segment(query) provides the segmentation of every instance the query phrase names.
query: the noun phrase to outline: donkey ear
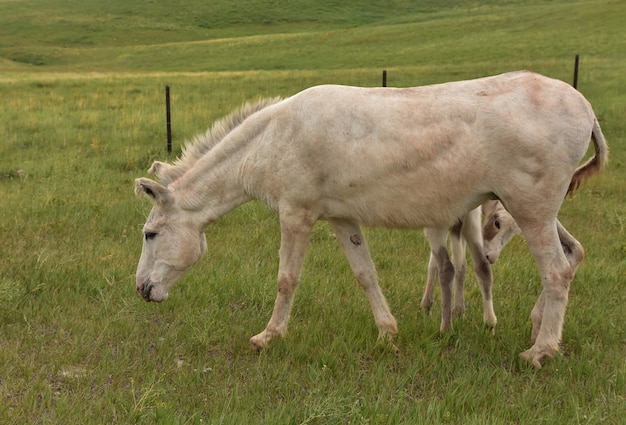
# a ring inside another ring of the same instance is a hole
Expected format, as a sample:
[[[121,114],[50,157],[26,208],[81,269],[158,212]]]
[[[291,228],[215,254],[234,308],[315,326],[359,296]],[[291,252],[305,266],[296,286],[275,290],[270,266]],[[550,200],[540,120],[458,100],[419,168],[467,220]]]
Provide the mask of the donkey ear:
[[[155,174],[156,176],[160,178],[163,173],[167,171],[170,167],[170,165],[166,163],[159,161],[154,161],[150,168],[148,169],[148,173],[151,174]]]
[[[173,167],[169,164],[159,161],[154,161],[147,173],[156,175],[158,179],[163,185],[167,186],[171,182],[172,176],[171,177]]]
[[[140,178],[135,180],[135,195],[138,196],[144,194],[148,197],[157,205],[167,205],[170,201],[170,192],[166,187],[155,181],[151,179],[144,178]]]

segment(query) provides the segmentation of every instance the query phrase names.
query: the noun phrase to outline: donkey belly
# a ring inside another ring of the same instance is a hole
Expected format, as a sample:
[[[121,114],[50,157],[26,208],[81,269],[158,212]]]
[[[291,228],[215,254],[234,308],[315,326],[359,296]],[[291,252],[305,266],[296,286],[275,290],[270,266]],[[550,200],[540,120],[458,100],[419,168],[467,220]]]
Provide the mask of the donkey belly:
[[[399,181],[395,178],[384,178],[366,187],[360,186],[338,188],[334,191],[327,191],[320,200],[321,218],[339,217],[353,220],[368,226],[376,227],[405,228],[444,227],[452,225],[468,211],[490,197],[477,186],[457,185],[456,191],[451,187],[448,191],[445,186],[433,186],[434,181],[407,176],[407,180]]]

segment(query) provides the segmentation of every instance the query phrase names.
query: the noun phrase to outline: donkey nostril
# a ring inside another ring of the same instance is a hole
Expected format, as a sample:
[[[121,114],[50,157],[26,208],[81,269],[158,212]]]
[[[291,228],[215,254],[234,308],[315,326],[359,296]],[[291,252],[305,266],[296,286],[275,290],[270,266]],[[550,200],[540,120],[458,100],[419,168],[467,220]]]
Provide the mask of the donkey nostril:
[[[140,291],[142,296],[146,299],[148,299],[151,291],[154,285],[145,283],[141,285]]]

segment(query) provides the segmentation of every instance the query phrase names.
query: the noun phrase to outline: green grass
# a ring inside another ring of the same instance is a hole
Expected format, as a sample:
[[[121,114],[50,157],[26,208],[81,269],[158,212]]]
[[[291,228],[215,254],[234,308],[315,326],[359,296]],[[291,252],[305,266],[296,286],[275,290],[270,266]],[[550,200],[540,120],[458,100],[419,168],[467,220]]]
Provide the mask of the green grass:
[[[620,423],[626,412],[626,321],[624,317],[626,264],[626,139],[626,45],[622,24],[626,6],[621,1],[445,2],[344,2],[336,10],[330,2],[290,2],[287,9],[278,2],[127,2],[0,0],[0,335],[0,418],[2,423],[314,424],[359,423],[575,424]],[[561,220],[583,245],[587,255],[572,284],[560,355],[536,372],[517,358],[530,344],[529,314],[541,288],[536,268],[522,238],[514,238],[495,267],[495,307],[499,322],[494,336],[483,328],[480,293],[473,275],[468,277],[467,312],[450,335],[439,336],[439,309],[429,317],[418,308],[426,274],[428,247],[420,231],[365,230],[388,302],[399,323],[398,352],[376,342],[377,331],[367,302],[326,224],[316,225],[287,335],[259,354],[248,349],[248,338],[263,329],[270,315],[276,291],[279,233],[277,217],[258,202],[247,204],[214,223],[206,233],[210,251],[172,291],[168,301],[159,305],[144,303],[134,291],[134,273],[141,247],[141,229],[150,205],[133,197],[132,182],[156,159],[173,159],[165,153],[164,85],[171,85],[175,149],[245,100],[261,96],[289,95],[311,85],[330,82],[370,86],[380,85],[382,68],[389,69],[389,85],[405,86],[476,77],[525,67],[571,82],[574,54],[581,54],[580,89],[594,105],[610,147],[610,168],[562,205]]]

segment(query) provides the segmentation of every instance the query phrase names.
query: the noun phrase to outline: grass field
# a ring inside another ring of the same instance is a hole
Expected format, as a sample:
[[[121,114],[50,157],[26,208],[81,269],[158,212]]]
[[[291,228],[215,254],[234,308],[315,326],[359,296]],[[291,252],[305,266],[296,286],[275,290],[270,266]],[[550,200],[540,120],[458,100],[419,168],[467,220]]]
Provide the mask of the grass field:
[[[626,195],[626,40],[623,27],[626,5],[623,1],[388,1],[305,2],[157,1],[0,0],[0,279],[0,423],[277,424],[619,424],[626,415]],[[399,323],[398,352],[376,342],[377,330],[367,303],[326,223],[316,225],[293,310],[288,336],[259,353],[248,350],[248,338],[265,327],[275,301],[279,240],[278,217],[259,202],[248,203],[212,225],[207,232],[209,252],[173,290],[165,304],[144,303],[134,290],[134,274],[141,247],[141,228],[151,205],[132,196],[133,179],[144,176],[153,159],[174,159],[182,143],[249,98],[292,94],[313,84],[328,83],[380,86],[382,69],[387,69],[389,86],[410,86],[476,77],[524,68],[571,82],[575,54],[581,54],[579,88],[594,106],[611,149],[609,169],[563,203],[560,219],[585,247],[587,255],[572,284],[560,355],[536,372],[517,357],[531,343],[529,313],[541,289],[536,267],[521,237],[513,239],[494,268],[494,303],[499,322],[494,336],[483,328],[480,293],[473,275],[467,279],[467,312],[449,335],[439,335],[439,309],[429,317],[418,308],[427,268],[428,248],[421,231],[365,230],[388,302]],[[171,85],[175,154],[165,151],[164,85]]]

